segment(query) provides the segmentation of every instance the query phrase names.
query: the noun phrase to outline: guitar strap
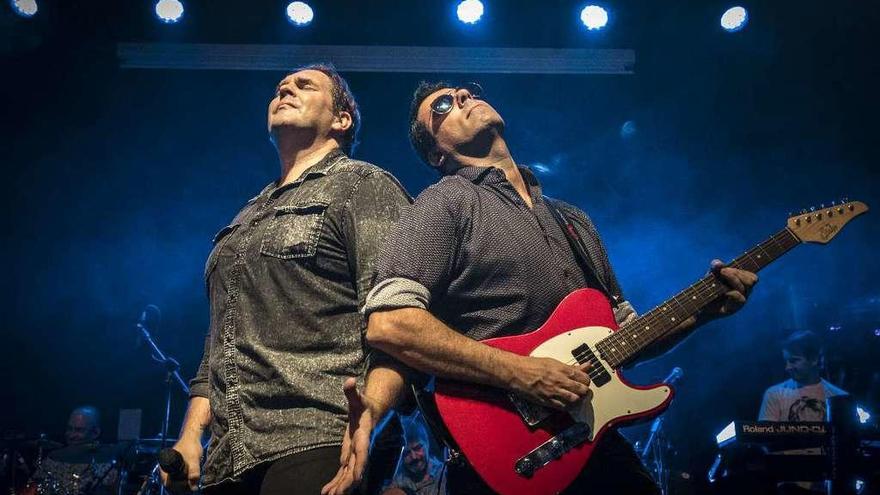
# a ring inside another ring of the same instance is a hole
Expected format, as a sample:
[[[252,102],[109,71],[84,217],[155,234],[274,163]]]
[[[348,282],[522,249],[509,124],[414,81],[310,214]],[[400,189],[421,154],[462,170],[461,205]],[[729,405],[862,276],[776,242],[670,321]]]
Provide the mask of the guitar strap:
[[[545,195],[543,197],[551,213],[554,217],[566,237],[578,263],[584,274],[588,284],[592,288],[596,289],[603,293],[609,301],[613,307],[617,307],[619,298],[613,295],[598,273],[583,240],[574,225],[558,204],[558,201]]]

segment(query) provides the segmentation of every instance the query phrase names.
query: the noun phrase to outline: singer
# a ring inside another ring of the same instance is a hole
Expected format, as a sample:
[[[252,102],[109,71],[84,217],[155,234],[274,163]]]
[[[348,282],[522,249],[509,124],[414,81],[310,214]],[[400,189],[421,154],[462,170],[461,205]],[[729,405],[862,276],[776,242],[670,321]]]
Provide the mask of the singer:
[[[360,120],[358,106],[345,80],[329,65],[309,65],[282,78],[268,106],[268,130],[279,157],[280,176],[257,195],[214,237],[214,247],[206,263],[205,276],[210,308],[210,326],[200,367],[191,384],[191,399],[176,449],[180,454],[185,469],[170,469],[162,478],[168,487],[184,477],[190,489],[198,488],[203,431],[211,434],[201,481],[206,493],[315,494],[338,469],[340,444],[347,422],[343,380],[363,374],[365,324],[359,312],[369,290],[378,248],[410,198],[394,177],[376,166],[349,158],[355,144]]]

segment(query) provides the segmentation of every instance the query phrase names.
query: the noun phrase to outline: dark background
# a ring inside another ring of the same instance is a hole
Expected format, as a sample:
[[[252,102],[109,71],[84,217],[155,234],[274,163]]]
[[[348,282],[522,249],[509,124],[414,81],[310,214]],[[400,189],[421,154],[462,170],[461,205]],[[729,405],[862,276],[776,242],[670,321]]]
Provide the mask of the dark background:
[[[157,339],[191,376],[199,360],[208,316],[201,272],[214,234],[261,187],[276,177],[279,167],[265,130],[265,108],[282,71],[122,70],[114,56],[116,41],[634,48],[637,58],[634,75],[466,75],[454,80],[478,80],[506,121],[509,146],[519,163],[546,166],[539,174],[548,194],[584,207],[600,229],[628,299],[644,312],[703,275],[712,257],[730,259],[784,226],[788,213],[846,196],[880,206],[876,139],[878,111],[877,12],[874,2],[747,2],[751,19],[745,30],[730,35],[719,28],[718,17],[730,4],[719,2],[605,2],[612,19],[605,31],[588,33],[578,22],[581,3],[487,1],[483,22],[468,28],[454,20],[454,2],[371,2],[313,1],[317,19],[305,29],[294,28],[284,17],[285,2],[188,2],[182,23],[164,26],[152,15],[152,2],[41,2],[37,17],[22,20],[0,5],[2,65],[2,258],[3,268],[0,430],[60,434],[70,408],[87,402],[102,408],[108,441],[114,438],[119,408],[144,409],[143,436],[158,434],[163,402],[162,373],[138,344],[133,324],[149,302],[163,309]],[[778,342],[791,329],[812,329],[827,339],[832,380],[852,392],[869,410],[879,411],[880,296],[876,248],[880,227],[873,212],[853,222],[828,246],[804,245],[766,270],[748,305],[738,316],[709,325],[668,355],[632,370],[628,376],[638,383],[659,379],[674,365],[686,372],[667,418],[668,436],[678,451],[673,465],[702,478],[711,459],[714,434],[733,418],[754,419],[764,388],[785,378]],[[390,169],[414,196],[437,177],[412,154],[405,135],[409,95],[417,82],[433,74],[347,73],[365,116],[357,156]],[[172,431],[178,428],[185,401],[175,395]],[[638,131],[625,138],[620,130],[630,120]]]

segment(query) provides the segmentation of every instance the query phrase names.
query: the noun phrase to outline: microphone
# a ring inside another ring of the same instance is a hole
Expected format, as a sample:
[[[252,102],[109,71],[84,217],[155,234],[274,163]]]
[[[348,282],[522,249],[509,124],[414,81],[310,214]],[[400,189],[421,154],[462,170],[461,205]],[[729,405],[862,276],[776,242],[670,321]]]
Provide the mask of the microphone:
[[[663,383],[668,384],[672,384],[682,378],[683,374],[683,369],[679,367],[674,367],[663,381]]]
[[[172,492],[177,492],[181,493],[185,492],[184,488],[186,488],[188,471],[182,455],[176,450],[172,448],[165,448],[160,451],[158,456],[160,468],[168,474]]]
[[[143,309],[135,325],[135,329],[137,333],[136,347],[141,347],[145,341],[152,339],[153,335],[161,322],[161,312],[157,305],[152,304],[148,304]]]
[[[640,455],[643,460],[647,458],[655,438],[662,426],[664,416],[660,415],[651,424],[648,438],[643,447]],[[663,383],[670,385],[683,377],[683,368],[675,366],[663,381]]]
[[[138,328],[147,328],[151,325],[147,323],[158,325],[161,321],[161,311],[158,306],[151,304],[147,304],[142,311],[138,320],[137,325]]]

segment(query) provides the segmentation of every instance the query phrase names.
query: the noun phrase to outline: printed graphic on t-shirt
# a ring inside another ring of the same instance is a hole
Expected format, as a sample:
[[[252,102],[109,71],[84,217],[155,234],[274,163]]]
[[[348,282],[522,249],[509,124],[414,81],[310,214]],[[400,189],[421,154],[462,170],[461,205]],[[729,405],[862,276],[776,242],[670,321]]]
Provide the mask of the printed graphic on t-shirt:
[[[788,416],[788,421],[824,421],[826,412],[824,400],[803,396],[790,405]]]

